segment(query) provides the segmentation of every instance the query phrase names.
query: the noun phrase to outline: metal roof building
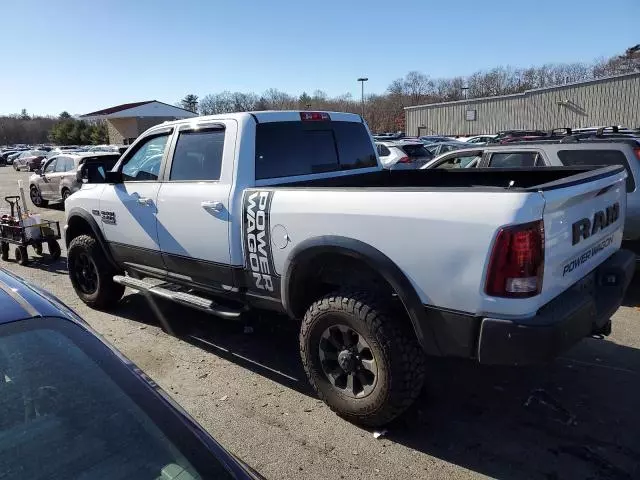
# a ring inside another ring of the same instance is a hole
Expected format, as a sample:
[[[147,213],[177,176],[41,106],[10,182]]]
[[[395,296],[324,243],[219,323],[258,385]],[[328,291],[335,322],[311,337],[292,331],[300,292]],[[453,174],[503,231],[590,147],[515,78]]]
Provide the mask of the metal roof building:
[[[580,127],[622,125],[628,127],[640,127],[640,73],[629,74],[576,83],[530,90],[516,94],[406,107],[406,131],[408,135],[427,135],[431,134],[460,135],[492,134],[502,130],[515,129],[538,129],[547,130],[560,127]]]
[[[118,105],[79,116],[85,120],[106,120],[110,144],[123,144],[127,145],[133,142],[135,138],[149,128],[161,122],[197,116],[194,113],[156,100],[152,100]]]

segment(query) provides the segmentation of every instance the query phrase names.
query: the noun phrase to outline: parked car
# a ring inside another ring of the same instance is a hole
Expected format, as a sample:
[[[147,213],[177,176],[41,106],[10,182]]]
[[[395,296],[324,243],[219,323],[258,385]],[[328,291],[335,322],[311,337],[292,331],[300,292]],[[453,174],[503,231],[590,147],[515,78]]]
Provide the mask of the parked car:
[[[0,269],[0,427],[0,470],[4,478],[19,479],[133,479],[257,479],[262,478],[221,446],[135,365],[102,339],[75,313],[52,295]]]
[[[0,165],[8,165],[8,157],[15,153],[21,153],[14,150],[5,150],[0,153]]]
[[[29,179],[29,187],[31,202],[38,207],[46,207],[49,202],[64,201],[82,186],[82,174],[78,175],[79,168],[86,162],[94,164],[98,163],[103,167],[103,171],[111,170],[121,155],[104,152],[94,152],[92,153],[79,153],[59,154],[46,160],[41,169],[37,170]]]
[[[464,140],[460,140],[467,143],[476,144],[482,144],[489,143],[493,141],[494,141],[497,136],[498,135],[479,135],[475,136],[469,137]]]
[[[285,312],[300,323],[300,353],[309,381],[329,407],[347,419],[366,425],[383,425],[402,413],[420,394],[427,371],[425,354],[470,358],[486,364],[524,364],[548,361],[586,336],[610,333],[610,315],[620,305],[634,270],[635,255],[620,248],[626,205],[624,168],[583,166],[563,169],[495,169],[488,173],[477,169],[383,170],[367,127],[359,115],[332,112],[276,111],[234,113],[167,122],[153,127],[138,137],[100,184],[81,189],[67,200],[65,236],[70,281],[81,301],[94,308],[114,308],[126,286],[228,319],[239,318],[249,309]]]
[[[447,152],[464,148],[468,148],[469,146],[466,142],[450,141],[447,142],[443,142],[430,144],[425,144],[425,148],[435,157]]]
[[[547,136],[548,132],[541,130],[505,130],[497,133],[493,141],[494,142],[503,143],[511,140],[515,138],[524,137],[542,137]]]
[[[541,141],[530,141],[518,143],[492,144],[481,147],[451,152],[436,158],[423,168],[454,168],[468,162],[465,167],[504,168],[557,167],[562,166],[572,167],[588,165],[622,165],[627,172],[626,186],[627,210],[624,228],[624,246],[640,256],[640,140],[628,137],[623,138],[594,138],[574,139],[566,144],[563,140]],[[476,156],[475,161],[469,160],[470,155]]]
[[[379,158],[383,168],[392,169],[412,169],[419,168],[433,158],[433,155],[427,150],[421,142],[401,140],[395,141],[381,141],[375,142]]]
[[[16,151],[18,152],[11,153],[7,155],[7,163],[8,165],[12,165],[14,161],[17,157],[23,153],[22,151]]]
[[[418,136],[419,140],[425,144],[430,144],[455,141],[455,140],[450,137],[435,135],[428,135],[426,136]]]
[[[42,160],[46,158],[48,152],[43,151],[39,150],[29,150],[21,153],[13,160],[13,168],[18,171],[24,169],[28,171],[35,171],[40,167]]]

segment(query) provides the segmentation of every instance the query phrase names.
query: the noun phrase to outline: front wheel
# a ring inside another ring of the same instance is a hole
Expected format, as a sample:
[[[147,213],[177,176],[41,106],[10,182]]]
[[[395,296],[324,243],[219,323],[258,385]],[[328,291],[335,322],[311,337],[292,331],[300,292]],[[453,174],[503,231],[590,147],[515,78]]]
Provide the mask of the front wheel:
[[[0,242],[0,258],[4,261],[8,261],[9,259],[9,243],[7,242]]]
[[[309,380],[319,396],[335,412],[349,421],[369,426],[379,426],[390,422],[410,406],[420,393],[424,382],[425,357],[412,330],[404,318],[393,318],[390,306],[368,293],[344,291],[328,295],[312,304],[304,316],[300,336],[300,346],[302,361]]]
[[[124,293],[125,287],[112,281],[115,273],[109,264],[100,246],[94,238],[87,235],[80,235],[72,240],[67,251],[69,276],[73,287],[79,297],[84,303],[93,308],[104,309],[114,306],[120,299]]]

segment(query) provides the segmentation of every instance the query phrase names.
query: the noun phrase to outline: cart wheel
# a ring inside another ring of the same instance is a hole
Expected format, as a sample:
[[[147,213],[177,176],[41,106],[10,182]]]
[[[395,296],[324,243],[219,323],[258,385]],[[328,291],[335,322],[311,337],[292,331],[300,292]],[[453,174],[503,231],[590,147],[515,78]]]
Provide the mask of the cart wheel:
[[[49,253],[50,255],[52,260],[57,260],[61,255],[61,250],[59,245],[57,241],[55,240],[50,240],[47,242]]]
[[[1,242],[0,245],[0,250],[1,258],[4,262],[9,260],[9,244],[6,242]]]
[[[28,264],[29,262],[27,248],[23,246],[22,246],[15,248],[15,256],[16,260],[20,265],[24,266]]]
[[[34,245],[34,249],[36,253],[36,254],[41,256],[43,252],[43,247],[42,242],[39,242]]]

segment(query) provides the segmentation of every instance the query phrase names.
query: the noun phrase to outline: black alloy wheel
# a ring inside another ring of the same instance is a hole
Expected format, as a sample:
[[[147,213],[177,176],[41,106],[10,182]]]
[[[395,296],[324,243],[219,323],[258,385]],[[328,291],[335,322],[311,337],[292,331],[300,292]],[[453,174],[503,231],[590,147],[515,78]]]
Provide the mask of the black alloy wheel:
[[[95,293],[98,287],[98,275],[97,268],[93,260],[85,253],[80,253],[72,260],[74,261],[73,270],[77,284],[83,293],[90,294]]]
[[[370,394],[375,387],[378,374],[378,367],[371,348],[362,335],[346,325],[339,324],[331,326],[324,331],[320,338],[319,349],[319,355],[323,371],[332,385],[344,395],[354,398],[361,398]]]

